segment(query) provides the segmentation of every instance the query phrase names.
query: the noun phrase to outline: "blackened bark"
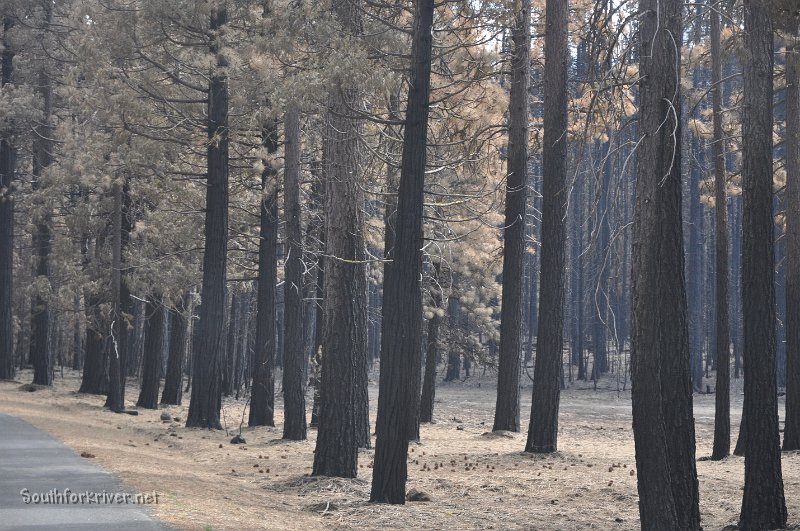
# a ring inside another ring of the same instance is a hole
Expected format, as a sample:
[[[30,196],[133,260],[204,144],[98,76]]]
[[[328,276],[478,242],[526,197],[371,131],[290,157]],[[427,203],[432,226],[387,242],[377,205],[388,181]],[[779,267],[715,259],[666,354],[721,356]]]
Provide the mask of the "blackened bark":
[[[276,345],[276,331],[277,233],[278,227],[276,174],[268,160],[262,173],[262,199],[260,209],[259,255],[256,312],[256,336],[254,348],[254,362],[250,409],[248,426],[274,426],[274,376]],[[262,134],[262,142],[268,153],[273,155],[277,150],[277,122],[271,121],[266,125]]]
[[[367,358],[366,312],[367,304],[366,257],[363,230],[363,197],[361,180],[359,145],[360,123],[347,115],[350,108],[357,108],[360,94],[347,80],[340,80],[329,94],[325,134],[325,215],[326,237],[325,282],[325,313],[318,437],[312,474],[355,478],[357,471],[358,446],[369,446],[369,427],[365,408],[368,404],[366,384]],[[336,8],[338,18],[348,32],[355,34],[360,31],[360,1],[341,2]]]
[[[586,311],[585,288],[585,257],[584,248],[585,244],[584,217],[584,197],[588,194],[589,190],[583,191],[587,187],[585,182],[575,182],[575,205],[572,212],[573,216],[571,223],[574,228],[573,255],[575,273],[574,277],[575,281],[572,291],[574,330],[573,361],[577,366],[577,380],[583,381],[587,380],[587,363],[585,353],[585,319]]]
[[[325,281],[324,264],[325,259],[322,252],[317,258],[316,305],[316,309],[314,337],[312,356],[312,363],[313,367],[312,376],[314,392],[313,393],[313,401],[310,425],[317,428],[319,424],[319,412],[321,397],[321,388],[322,380],[321,376],[322,364],[322,345],[324,334],[324,285]],[[323,220],[319,227],[319,238],[323,248],[325,247],[325,225]],[[315,193],[319,193],[321,186],[317,186]]]
[[[127,375],[130,377],[138,377],[140,373],[142,355],[144,347],[145,314],[144,309],[145,305],[143,300],[137,300],[133,302],[133,316],[132,329],[128,337],[127,368]]]
[[[518,0],[514,5],[512,36],[514,47],[512,59],[509,117],[508,150],[502,283],[502,296],[497,395],[493,429],[520,432],[520,387],[519,383],[522,328],[522,296],[523,264],[525,253],[525,238],[527,195],[528,140],[530,67],[530,24],[531,0]]]
[[[429,106],[434,0],[419,0],[415,5],[414,35],[412,39],[411,70],[405,122],[395,235],[395,256],[390,281],[384,285],[383,301],[392,301],[383,308],[389,312],[387,326],[382,335],[382,344],[386,341],[387,349],[382,346],[377,428],[377,438],[370,501],[405,504],[409,431],[418,400],[414,393],[415,365],[421,362],[422,295],[421,291],[423,228],[422,224]]]
[[[229,302],[226,316],[227,326],[225,331],[226,345],[223,360],[223,367],[221,372],[222,380],[221,387],[223,396],[232,396],[234,392],[235,369],[238,353],[237,349],[239,336],[241,332],[242,301],[243,293],[238,289],[231,290],[228,286],[229,298]]]
[[[130,237],[134,223],[134,216],[132,212],[129,179],[125,178],[122,185],[122,195],[120,261],[120,324],[119,332],[120,366],[121,402],[124,408],[127,378],[130,362],[131,345],[133,338],[133,323],[129,322],[128,317],[134,314],[135,302],[131,295],[127,280],[126,270],[125,251],[130,241]]]
[[[159,298],[154,296],[146,305],[147,326],[145,336],[145,345],[140,393],[137,402],[137,407],[152,409],[158,409],[158,394],[161,376],[163,352],[165,310],[162,302]]]
[[[325,218],[326,238],[325,281],[325,313],[318,437],[312,474],[356,477],[358,447],[371,447],[368,413],[367,368],[367,303],[366,256],[363,229],[363,198],[361,178],[359,137],[362,126],[360,121],[348,116],[348,109],[358,108],[361,95],[349,80],[339,79],[329,94],[325,136]],[[338,3],[333,9],[345,31],[353,36],[361,33],[361,1],[351,1]]]
[[[30,358],[34,368],[33,383],[41,385],[51,385],[53,374],[51,344],[51,330],[49,301],[50,283],[50,256],[52,249],[52,240],[51,215],[48,209],[44,208],[45,212],[39,215],[36,221],[32,241],[36,266],[34,275],[40,279],[41,284],[32,298],[31,311],[31,335]],[[39,75],[39,93],[43,103],[43,121],[35,127],[33,144],[32,189],[40,190],[42,173],[53,163],[53,139],[54,127],[52,123],[53,103],[52,83],[48,74],[43,68]],[[52,21],[53,4],[44,1],[45,17],[45,24],[49,25]],[[48,293],[42,294],[40,289],[46,289]]]
[[[701,197],[700,184],[701,175],[696,165],[692,163],[690,173],[688,220],[688,244],[687,255],[688,309],[691,371],[692,385],[694,392],[702,392],[704,334],[705,333],[703,299],[703,254],[706,248],[700,238],[703,228],[703,208],[700,202]]]
[[[796,41],[787,47],[786,70],[786,169],[787,176],[786,195],[786,291],[787,376],[786,391],[785,424],[783,450],[800,450],[800,48]]]
[[[170,324],[169,345],[167,366],[164,387],[161,398],[161,404],[180,405],[182,401],[182,388],[184,361],[187,343],[188,320],[186,314],[190,306],[189,295],[185,294],[179,301],[176,308],[169,309]]]
[[[300,161],[301,151],[300,118],[299,110],[294,107],[286,111],[285,122],[285,135],[284,208],[286,224],[284,302],[284,321],[285,341],[283,375],[284,413],[284,424],[283,439],[304,440],[306,436],[305,385],[305,355],[302,328],[303,256],[301,217],[299,196],[300,190]]]
[[[712,267],[709,258],[713,249],[712,238],[706,231],[711,232],[712,228],[706,217],[707,208],[702,203],[701,182],[704,178],[702,164],[705,154],[697,135],[685,137],[691,154],[688,163],[689,180],[688,201],[686,232],[688,232],[685,264],[688,290],[687,294],[690,360],[692,388],[696,392],[704,391],[702,379],[704,375],[704,353],[708,353],[711,347],[706,341],[711,335],[708,329],[715,321],[711,298],[706,296],[710,293]],[[702,38],[702,5],[698,2],[690,9],[694,14],[691,30],[687,31],[690,47],[699,44]],[[699,86],[702,82],[699,68],[694,68],[692,75],[695,86]]]
[[[785,388],[786,382],[786,337],[784,324],[786,312],[785,271],[785,246],[786,240],[782,237],[783,229],[777,225],[773,223],[775,260],[775,279],[776,323],[776,368],[777,386]],[[783,194],[774,193],[773,198],[773,211],[777,212],[782,208]]]
[[[198,343],[200,336],[200,328],[198,320],[198,316],[199,312],[195,312],[193,308],[191,316],[189,346],[187,360],[187,382],[183,392],[188,393],[191,389],[192,372],[194,353],[199,350]]]
[[[111,322],[109,328],[111,336],[109,358],[109,382],[107,399],[105,404],[112,412],[121,412],[125,410],[123,385],[124,371],[124,350],[121,344],[121,331],[124,326],[121,305],[122,234],[123,230],[122,223],[123,198],[121,182],[114,182],[112,186],[113,205],[112,220],[112,260],[111,283]]]
[[[460,348],[456,339],[457,331],[460,320],[460,302],[457,297],[452,296],[448,298],[448,324],[449,346],[446,371],[444,381],[446,382],[459,380],[461,373],[461,359]]]
[[[13,257],[14,235],[14,204],[12,188],[16,162],[16,153],[11,141],[11,131],[4,131],[0,137],[0,380],[15,378],[15,363],[13,347]],[[9,31],[13,25],[13,18],[5,17],[3,21],[4,33],[3,37],[2,64],[1,87],[12,82],[14,52],[7,37]]]
[[[15,346],[15,355],[17,362],[17,367],[20,369],[24,369],[29,362],[28,358],[29,346],[25,343],[30,341],[30,319],[29,321],[30,313],[25,311],[25,316],[21,320],[21,325],[18,330],[16,343]],[[29,318],[25,318],[26,315]]]
[[[283,371],[284,338],[283,337],[284,326],[283,295],[283,287],[282,285],[276,293],[277,295],[276,304],[277,324],[276,329],[277,333],[276,346],[276,365]]]
[[[227,23],[227,10],[225,1],[212,8],[210,29],[212,34],[211,52],[216,55],[216,67],[209,81],[208,108],[207,183],[206,192],[205,247],[203,260],[202,303],[200,311],[201,337],[193,357],[192,385],[190,406],[186,426],[221,429],[220,418],[221,399],[219,374],[220,366],[219,352],[224,348],[224,315],[228,229],[228,178],[229,140],[228,117],[228,80],[225,72],[227,61],[222,53],[222,34]]]
[[[711,9],[711,45],[712,67],[713,105],[713,151],[715,174],[714,184],[715,188],[716,276],[716,363],[715,418],[714,441],[711,459],[719,460],[730,454],[730,349],[729,326],[728,281],[728,249],[727,204],[724,132],[722,128],[721,46],[720,25],[720,13],[715,9]]]
[[[567,75],[569,62],[568,31],[569,1],[565,0],[548,0],[546,6],[546,22],[544,82],[543,199],[539,318],[533,391],[533,400],[526,448],[528,452],[544,453],[557,452],[558,412],[562,372],[563,319],[565,231],[564,219],[566,215],[567,191]]]
[[[746,423],[745,421],[746,417],[744,408],[743,407],[740,422],[738,435],[736,444],[734,448],[733,455],[741,457],[744,457],[745,453],[746,443]]]
[[[227,310],[224,334],[226,338],[225,345],[225,350],[222,357],[221,378],[221,395],[230,397],[233,393],[233,369],[235,364],[236,348],[236,338],[238,333],[239,321],[239,311],[241,294],[235,291],[228,290],[229,301],[226,306]]]
[[[51,330],[50,323],[51,319],[48,299],[49,295],[37,292],[33,296],[31,308],[31,325],[30,360],[34,369],[33,383],[40,385],[51,385],[52,381]],[[36,257],[35,276],[45,279],[39,287],[50,290],[49,282],[50,268],[49,263],[52,244],[51,240],[50,219],[42,219],[36,226],[36,232],[32,239]]]
[[[739,526],[745,530],[783,528],[787,520],[781,466],[776,379],[773,201],[772,185],[773,163],[772,151],[773,55],[773,31],[767,5],[757,0],[745,0],[744,11],[746,57],[744,61],[743,156],[742,304],[744,327],[744,403],[743,418],[745,434],[745,484]]]
[[[538,335],[538,286],[539,258],[540,254],[538,248],[530,257],[529,305],[528,312],[527,333],[526,348],[523,366],[528,368],[533,360],[533,351],[535,339]],[[539,199],[540,194],[536,193],[533,199],[533,210],[537,212],[541,212],[541,205]],[[534,241],[539,242],[537,227],[533,227],[531,236]]]
[[[387,165],[385,206],[384,213],[384,251],[383,274],[383,283],[387,282],[391,274],[392,259],[394,255],[395,235],[395,226],[397,206],[397,195],[399,183],[397,167],[390,162]],[[399,120],[399,98],[392,93],[389,102],[389,117],[394,120]],[[399,143],[390,138],[386,141],[389,143],[389,149],[399,150],[401,146],[394,146]],[[382,329],[386,327],[386,317],[383,313],[381,327]]]
[[[78,393],[105,395],[108,389],[108,381],[106,367],[106,341],[104,335],[101,331],[104,326],[104,321],[99,308],[100,300],[95,296],[85,296],[86,304],[86,334],[84,362],[81,385]]]
[[[630,287],[631,277],[630,273],[631,253],[631,229],[624,231],[622,242],[621,289],[619,307],[615,317],[619,326],[617,333],[617,352],[623,356],[626,342],[630,340],[630,331],[631,327],[630,316],[631,312]],[[623,204],[622,221],[627,224],[631,219],[631,207],[633,202],[633,178],[629,175],[623,175],[622,192]],[[624,371],[622,367],[618,369],[623,371],[622,377],[627,379],[629,366],[621,358],[620,363],[624,363]],[[633,136],[639,133],[635,128],[630,134]]]
[[[81,311],[81,296],[76,292],[73,301],[73,311],[75,316],[73,330],[73,350],[72,369],[77,371],[82,369],[83,362],[83,345],[81,325],[81,320],[78,313]]]
[[[458,350],[458,345],[451,345],[448,354],[447,363],[444,381],[447,382],[460,380],[461,374],[461,356]],[[448,331],[455,330],[451,326]]]
[[[428,321],[427,331],[424,376],[419,408],[419,421],[422,423],[433,423],[433,416],[436,382],[437,362],[439,355],[439,332],[442,319],[438,312],[442,304],[442,297],[440,289],[436,286],[433,286],[433,301],[435,309],[433,315]],[[438,266],[436,266],[436,273],[434,277],[438,276]]]
[[[234,367],[234,373],[233,384],[235,391],[235,398],[239,399],[243,384],[245,388],[249,388],[247,372],[247,368],[250,364],[250,346],[252,334],[251,320],[252,312],[253,291],[249,289],[242,294],[241,307],[241,329],[237,345],[237,351],[238,353]]]
[[[733,320],[731,326],[734,360],[734,379],[739,379],[742,367],[742,356],[743,340],[741,298],[741,245],[742,235],[741,231],[742,213],[742,202],[741,195],[732,198],[731,211],[731,262],[732,288],[730,293],[732,301],[732,307],[731,316]],[[744,455],[735,451],[734,455]]]
[[[390,161],[387,165],[385,205],[384,212],[384,251],[383,274],[383,285],[390,281],[394,254],[395,238],[395,229],[397,210],[397,196],[399,184],[399,175],[398,168]],[[393,120],[400,120],[399,113],[399,97],[395,91],[389,96],[389,117]],[[419,440],[419,417],[412,418],[410,440]],[[395,153],[402,150],[401,143],[390,136],[387,145],[387,149]],[[381,310],[381,332],[387,328],[388,313]],[[379,349],[387,348],[388,346],[381,342]],[[416,380],[412,378],[412,382],[416,382]],[[416,387],[413,392],[416,394]]]
[[[599,376],[608,372],[608,341],[607,334],[609,319],[608,311],[610,303],[610,297],[608,291],[608,281],[610,266],[609,254],[610,224],[608,207],[612,166],[612,157],[610,151],[610,142],[605,142],[602,148],[602,155],[605,159],[600,187],[597,193],[599,197],[596,216],[598,225],[597,234],[593,256],[594,262],[595,288],[590,296],[590,305],[593,317],[592,330],[592,342],[594,363],[592,369],[592,379],[596,382]]]
[[[683,2],[676,0],[641,0],[640,117],[640,134],[634,226],[632,277],[632,315],[631,360],[633,423],[638,476],[639,508],[642,529],[700,529],[698,487],[694,455],[695,444],[690,373],[686,293],[685,288],[681,196],[680,58],[682,11]]]

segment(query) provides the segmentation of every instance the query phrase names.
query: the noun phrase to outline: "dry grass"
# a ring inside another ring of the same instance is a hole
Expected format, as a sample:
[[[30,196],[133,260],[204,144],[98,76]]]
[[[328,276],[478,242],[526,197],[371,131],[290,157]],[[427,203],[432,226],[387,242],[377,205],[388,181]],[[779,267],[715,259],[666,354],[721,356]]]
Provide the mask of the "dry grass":
[[[0,410],[32,422],[78,451],[92,452],[102,466],[119,474],[132,490],[161,492],[160,504],[153,508],[160,519],[180,529],[208,529],[426,528],[537,529],[638,529],[637,498],[629,397],[611,390],[574,387],[562,393],[558,453],[544,457],[523,454],[524,434],[487,435],[491,425],[495,387],[489,378],[442,386],[437,390],[436,424],[422,427],[422,444],[411,446],[408,486],[428,493],[433,501],[394,506],[368,504],[372,451],[361,451],[358,479],[310,478],[316,431],[310,429],[308,442],[281,442],[280,413],[277,428],[243,429],[247,444],[239,446],[228,444],[242,417],[243,401],[225,400],[225,415],[230,433],[183,428],[188,404],[167,410],[182,421],[162,423],[159,411],[141,410],[139,416],[114,415],[102,409],[103,398],[77,394],[78,375],[70,372],[51,389],[21,392],[19,383],[0,382]],[[733,457],[720,462],[702,461],[697,463],[700,479],[702,516],[705,529],[718,529],[736,522],[741,499],[744,460]],[[791,523],[800,522],[800,453],[783,456],[785,488]],[[710,455],[713,432],[713,395],[694,398],[699,457]],[[734,390],[733,423],[736,434],[741,404],[740,390]],[[530,387],[523,391],[523,418],[528,417]],[[138,389],[130,384],[127,395],[134,400]],[[373,420],[376,390],[372,388]],[[23,373],[19,380],[29,381],[29,374]]]

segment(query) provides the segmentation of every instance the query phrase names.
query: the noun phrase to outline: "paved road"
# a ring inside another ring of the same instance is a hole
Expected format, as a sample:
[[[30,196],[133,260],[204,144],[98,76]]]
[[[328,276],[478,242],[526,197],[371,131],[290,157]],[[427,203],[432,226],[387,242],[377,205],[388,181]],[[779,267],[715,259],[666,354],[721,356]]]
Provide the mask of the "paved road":
[[[69,498],[63,495],[66,489],[70,489],[71,493],[114,493],[125,492],[119,480],[111,474],[92,463],[91,459],[82,458],[61,443],[22,420],[0,413],[0,530],[64,530],[97,531],[102,530],[125,531],[166,530],[141,508],[134,504],[102,503],[81,503],[76,497],[71,504]],[[48,494],[54,489],[58,489],[62,503],[34,503],[34,494]],[[28,488],[28,504],[20,492]]]

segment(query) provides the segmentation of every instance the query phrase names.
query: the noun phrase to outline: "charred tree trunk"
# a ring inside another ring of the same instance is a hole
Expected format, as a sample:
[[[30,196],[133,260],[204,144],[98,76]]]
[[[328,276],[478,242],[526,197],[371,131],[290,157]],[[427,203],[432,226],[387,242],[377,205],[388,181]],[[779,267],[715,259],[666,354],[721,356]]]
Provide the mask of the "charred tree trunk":
[[[567,77],[569,61],[568,30],[569,2],[565,0],[548,0],[546,4],[546,22],[544,82],[544,125],[542,242],[538,331],[531,415],[526,448],[527,452],[548,453],[557,451],[558,412],[562,374],[563,315],[564,285],[565,224],[567,191],[566,173],[567,147]]]
[[[717,332],[715,410],[714,444],[711,458],[717,460],[726,457],[730,452],[730,350],[729,327],[728,282],[728,242],[726,177],[724,135],[722,127],[721,49],[720,24],[720,13],[713,7],[710,11],[711,21],[711,42],[713,101],[713,151],[715,174],[714,184],[715,188],[716,272],[716,328]]]
[[[539,261],[540,253],[538,249],[530,256],[530,274],[529,301],[526,348],[524,362],[524,367],[529,367],[533,360],[533,354],[535,339],[538,335],[538,289]],[[533,197],[532,206],[533,211],[540,212],[541,208],[540,194],[538,193],[538,187],[535,183],[534,188],[537,192]],[[540,241],[538,235],[537,227],[531,228],[531,239],[535,242]]]
[[[778,388],[786,388],[786,333],[784,325],[786,316],[785,265],[785,239],[781,237],[783,230],[777,223],[773,224],[775,259],[775,281],[776,319],[776,379]],[[773,193],[773,213],[782,210],[783,193]]]
[[[124,351],[121,340],[124,326],[121,303],[122,237],[123,228],[122,226],[123,204],[122,183],[114,182],[112,186],[113,203],[112,224],[112,260],[111,283],[111,322],[109,327],[111,336],[109,358],[109,386],[106,405],[111,411],[119,413],[125,410],[123,380],[125,376],[124,369]]]
[[[250,378],[246,375],[250,360],[250,341],[252,328],[251,324],[253,292],[249,289],[243,293],[241,303],[242,307],[241,312],[241,331],[237,345],[237,351],[238,353],[234,367],[234,373],[233,384],[235,391],[235,398],[239,399],[243,387],[247,388],[250,386],[245,382]]]
[[[449,345],[446,371],[444,381],[446,382],[459,380],[461,375],[461,360],[460,347],[457,338],[460,319],[460,300],[454,296],[448,297],[448,327]]]
[[[787,344],[787,369],[785,427],[783,445],[783,451],[800,450],[800,50],[796,36],[794,42],[787,47],[786,70],[786,169],[787,175],[786,198],[786,218],[787,222],[786,239],[786,322]]]
[[[225,72],[228,62],[222,52],[222,34],[227,23],[227,10],[225,1],[211,9],[210,29],[212,34],[211,52],[216,56],[216,66],[210,78],[208,98],[208,124],[206,209],[205,218],[205,247],[203,260],[202,303],[200,311],[201,335],[193,360],[191,399],[186,426],[221,429],[220,418],[221,399],[219,374],[220,366],[219,352],[224,348],[224,314],[227,256],[228,224],[228,178],[229,140],[228,117],[228,80]]]
[[[386,193],[384,213],[384,255],[382,283],[384,287],[390,281],[392,270],[392,263],[394,258],[395,232],[398,199],[397,198],[399,183],[399,174],[397,166],[390,161],[387,165],[386,188]],[[399,87],[389,96],[389,115],[392,120],[400,120],[399,113]],[[390,135],[387,148],[391,153],[401,151],[402,145]],[[410,440],[417,440],[419,436],[419,425],[416,417],[412,422]],[[382,306],[381,317],[381,334],[389,325],[387,320],[389,315]],[[388,347],[382,341],[379,345],[379,359],[382,354],[382,349]]]
[[[73,310],[75,317],[73,329],[73,350],[72,369],[76,371],[81,370],[83,365],[83,345],[81,325],[81,320],[79,314],[81,311],[81,298],[77,291],[74,297]]]
[[[703,227],[703,207],[701,203],[700,181],[701,177],[696,164],[690,163],[690,176],[688,218],[688,244],[687,255],[688,309],[691,375],[692,387],[695,392],[702,392],[704,336],[705,332],[703,298],[704,289],[703,282],[703,255],[705,248],[701,238]]]
[[[161,404],[170,405],[180,405],[182,401],[182,388],[184,361],[187,342],[188,321],[186,314],[190,307],[189,297],[187,293],[180,299],[176,308],[169,310],[170,322],[169,348],[167,366],[164,387],[161,398]]]
[[[433,416],[436,382],[436,360],[439,355],[438,348],[441,318],[435,311],[434,314],[428,322],[427,333],[427,342],[425,360],[425,366],[421,396],[420,401],[420,408],[419,419],[421,423],[433,423]]]
[[[49,302],[50,284],[50,256],[52,249],[51,211],[45,207],[36,221],[32,241],[36,263],[35,276],[43,280],[33,296],[31,308],[31,337],[30,358],[34,368],[33,384],[51,385],[53,376],[51,344],[51,331]],[[32,186],[33,190],[40,190],[42,173],[53,163],[53,140],[55,128],[52,123],[53,103],[52,82],[47,72],[43,68],[39,75],[39,90],[43,103],[43,121],[35,127],[33,145]],[[53,16],[53,4],[43,1],[45,13],[45,24],[49,26]],[[41,293],[40,289],[45,289],[46,293]]]
[[[530,64],[530,22],[531,0],[521,0],[514,3],[512,38],[514,45],[512,60],[509,117],[508,150],[502,284],[502,298],[497,395],[493,429],[520,432],[520,387],[519,383],[522,328],[522,290],[527,198],[527,183]]]
[[[571,383],[573,379],[572,371],[574,365],[578,368],[577,380],[583,379],[583,345],[582,314],[583,310],[582,299],[582,279],[583,275],[582,258],[582,228],[581,223],[577,221],[580,217],[581,207],[583,203],[583,194],[584,182],[576,181],[572,190],[573,198],[568,213],[568,217],[571,223],[568,229],[571,233],[568,250],[570,254],[569,268],[570,272],[568,298],[570,323],[569,332],[568,378]]]
[[[78,393],[105,395],[108,389],[108,381],[106,367],[106,359],[105,338],[101,331],[103,327],[103,319],[99,308],[100,300],[95,296],[85,296],[86,304],[86,334],[84,364],[81,385]]]
[[[632,291],[633,316],[631,358],[633,423],[638,475],[639,508],[642,529],[700,529],[692,402],[681,208],[680,55],[683,1],[675,0],[641,0],[640,111],[640,142],[638,150],[638,172],[634,220]]]
[[[742,354],[743,342],[741,298],[741,258],[742,220],[742,206],[741,195],[733,197],[731,208],[731,269],[733,289],[731,290],[732,308],[731,316],[733,320],[731,325],[734,361],[734,379],[739,379],[742,368]],[[735,451],[735,455],[741,455]]]
[[[227,306],[229,309],[227,316],[226,345],[225,354],[223,358],[222,377],[221,388],[223,396],[231,396],[233,392],[234,369],[236,362],[238,336],[240,329],[241,317],[240,313],[241,309],[241,300],[242,294],[238,291],[234,291],[230,295],[230,302]]]
[[[406,113],[395,234],[395,260],[389,282],[384,285],[384,301],[393,301],[383,309],[389,313],[387,320],[389,326],[383,331],[382,340],[376,447],[370,501],[405,504],[409,428],[416,413],[418,398],[414,393],[418,387],[418,373],[414,369],[421,361],[422,294],[419,279],[422,275],[423,211],[430,87],[434,0],[419,0],[415,5],[415,17],[411,57],[412,62]]]
[[[745,484],[739,525],[742,530],[772,529],[784,527],[787,520],[781,466],[776,377],[773,199],[772,186],[773,160],[772,152],[773,54],[773,28],[765,2],[746,0],[744,4],[745,37],[743,131],[742,301],[744,328],[744,398],[743,425],[745,433]]]
[[[277,202],[277,183],[272,181],[277,177],[268,162],[262,174],[262,190],[263,196],[260,207],[260,228],[256,315],[256,336],[254,348],[254,362],[250,409],[248,426],[274,426],[274,377],[276,346],[276,328],[277,236],[278,225]],[[268,153],[273,155],[277,150],[277,123],[273,121],[264,128],[262,142]]]
[[[580,198],[586,183],[576,183],[577,190],[576,195],[577,200],[573,212],[575,216],[571,221],[575,229],[574,251],[576,272],[575,277],[576,282],[573,287],[574,293],[573,298],[574,304],[575,336],[576,340],[573,354],[574,360],[577,364],[577,380],[582,381],[587,380],[587,366],[585,355],[585,321],[586,311],[585,288],[585,261],[584,253],[585,237],[583,227],[583,217],[584,213],[583,202]]]
[[[359,139],[361,124],[348,115],[348,109],[357,108],[360,95],[348,80],[339,79],[329,95],[325,134],[325,207],[326,243],[323,354],[318,436],[312,474],[345,477],[356,477],[359,446],[370,446],[369,426],[365,408],[368,404],[366,384],[367,360],[366,310],[367,306],[366,256],[363,229],[363,194],[361,190]],[[339,3],[335,8],[336,14],[345,31],[353,35],[359,34],[361,25],[361,1]]]
[[[321,390],[322,380],[321,376],[322,364],[322,346],[324,334],[324,286],[325,282],[324,263],[325,259],[322,252],[316,257],[317,267],[315,318],[315,323],[314,338],[312,354],[312,361],[313,369],[312,373],[313,387],[313,401],[310,425],[317,428],[319,424],[319,412],[321,397]],[[320,242],[323,248],[325,247],[325,224],[324,221],[318,226],[318,231]],[[320,194],[321,185],[316,188],[315,194]]]
[[[162,366],[164,331],[164,322],[165,312],[163,302],[154,296],[146,305],[147,323],[145,338],[145,345],[142,374],[142,380],[140,392],[136,406],[148,409],[158,409],[158,395]]]
[[[286,111],[285,124],[285,139],[284,208],[286,224],[284,302],[284,318],[285,342],[283,371],[284,417],[284,426],[283,439],[304,440],[306,436],[305,385],[305,357],[302,326],[303,258],[301,216],[299,195],[300,191],[300,163],[301,147],[299,110],[294,107]]]
[[[16,372],[13,339],[13,258],[14,236],[14,209],[13,184],[16,162],[16,153],[11,141],[11,131],[4,131],[0,137],[0,380],[14,378]],[[12,17],[5,17],[3,21],[4,32],[2,54],[0,58],[2,62],[2,71],[0,86],[4,87],[12,81],[14,52],[7,36],[13,24]]]
[[[126,278],[125,269],[126,271],[125,251],[130,241],[130,235],[133,228],[134,218],[132,213],[129,181],[127,177],[123,181],[121,191],[121,207],[120,276],[120,312],[119,319],[120,325],[118,338],[120,351],[120,370],[121,402],[124,408],[128,370],[131,363],[130,359],[131,347],[133,336],[133,323],[128,322],[128,316],[133,316],[135,302],[131,295]]]
[[[596,381],[600,375],[608,372],[608,340],[607,336],[610,302],[610,298],[608,290],[610,226],[608,204],[610,191],[611,169],[611,160],[610,145],[607,141],[602,148],[602,155],[605,159],[602,175],[601,186],[597,193],[599,197],[596,216],[598,225],[594,254],[595,289],[590,298],[593,318],[592,329],[593,358],[592,379]]]
[[[436,383],[437,363],[439,356],[439,332],[442,318],[439,313],[442,303],[442,296],[441,289],[436,284],[432,287],[434,310],[432,317],[428,320],[424,375],[419,410],[419,422],[424,423],[433,423],[433,415]],[[437,263],[434,267],[434,279],[438,279],[439,267]]]

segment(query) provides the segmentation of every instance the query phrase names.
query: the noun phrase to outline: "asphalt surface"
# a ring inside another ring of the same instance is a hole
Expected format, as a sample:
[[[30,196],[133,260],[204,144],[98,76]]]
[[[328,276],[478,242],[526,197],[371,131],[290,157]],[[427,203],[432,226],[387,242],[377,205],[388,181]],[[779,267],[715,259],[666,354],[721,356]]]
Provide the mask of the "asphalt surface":
[[[95,465],[90,458],[82,458],[70,449],[44,432],[17,418],[0,413],[0,530],[70,530],[93,531],[97,530],[130,531],[164,530],[169,529],[153,519],[142,504],[124,503],[124,494],[117,497],[117,493],[129,493],[115,476]]]

